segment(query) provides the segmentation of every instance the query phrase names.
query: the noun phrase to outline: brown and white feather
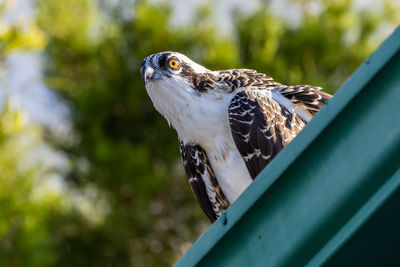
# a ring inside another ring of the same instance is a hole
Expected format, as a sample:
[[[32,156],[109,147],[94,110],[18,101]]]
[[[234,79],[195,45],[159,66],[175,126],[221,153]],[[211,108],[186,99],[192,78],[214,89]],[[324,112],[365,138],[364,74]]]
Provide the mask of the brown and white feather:
[[[203,210],[212,223],[222,214],[220,213],[228,208],[229,204],[219,186],[205,150],[198,145],[193,145],[185,144],[181,141],[179,141],[181,157],[185,171],[187,175],[192,191]]]

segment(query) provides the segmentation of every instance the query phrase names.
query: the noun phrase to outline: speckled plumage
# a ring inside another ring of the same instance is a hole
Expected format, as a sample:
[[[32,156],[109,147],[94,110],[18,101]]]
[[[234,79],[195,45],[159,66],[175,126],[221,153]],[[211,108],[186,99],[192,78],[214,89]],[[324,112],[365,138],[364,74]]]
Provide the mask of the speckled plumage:
[[[181,141],[179,141],[181,157],[185,171],[189,179],[189,183],[196,198],[205,213],[210,220],[213,221],[220,216],[222,211],[228,208],[229,204],[220,188],[205,151],[198,145],[186,145]]]
[[[173,52],[162,52],[148,57],[143,61],[141,69],[148,93],[155,107],[177,131],[179,140],[182,161],[192,189],[205,214],[212,222],[236,199],[256,176],[303,128],[306,124],[327,101],[332,96],[321,91],[321,88],[307,85],[290,86],[282,85],[264,74],[248,69],[241,69],[210,71],[181,54]],[[174,59],[179,63],[177,68],[172,68],[167,64]]]

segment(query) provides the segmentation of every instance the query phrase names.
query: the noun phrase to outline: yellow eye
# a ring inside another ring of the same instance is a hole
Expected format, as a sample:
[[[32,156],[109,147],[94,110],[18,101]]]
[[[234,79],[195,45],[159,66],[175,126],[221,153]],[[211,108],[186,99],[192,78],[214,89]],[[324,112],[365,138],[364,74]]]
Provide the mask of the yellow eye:
[[[179,66],[179,64],[177,60],[175,59],[171,59],[169,62],[169,66],[173,69],[177,69]]]

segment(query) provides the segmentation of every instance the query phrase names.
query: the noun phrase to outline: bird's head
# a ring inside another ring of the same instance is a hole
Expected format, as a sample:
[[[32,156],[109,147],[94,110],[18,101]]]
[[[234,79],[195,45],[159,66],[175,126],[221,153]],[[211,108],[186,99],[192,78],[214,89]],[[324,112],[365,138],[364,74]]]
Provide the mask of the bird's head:
[[[189,127],[188,122],[208,118],[219,113],[217,109],[222,109],[221,101],[225,99],[226,92],[218,88],[217,83],[218,72],[211,71],[204,67],[196,63],[184,55],[176,52],[162,52],[148,56],[144,59],[141,65],[140,70],[148,93],[155,107],[179,133],[183,132],[182,128]],[[198,128],[202,123],[197,121]]]
[[[204,67],[196,63],[184,55],[176,52],[161,52],[149,56],[144,59],[141,65],[140,71],[145,84],[150,83],[169,83],[173,82],[180,83],[186,82],[188,86],[196,86],[191,83],[191,79],[193,79],[201,74],[210,73],[210,71]]]

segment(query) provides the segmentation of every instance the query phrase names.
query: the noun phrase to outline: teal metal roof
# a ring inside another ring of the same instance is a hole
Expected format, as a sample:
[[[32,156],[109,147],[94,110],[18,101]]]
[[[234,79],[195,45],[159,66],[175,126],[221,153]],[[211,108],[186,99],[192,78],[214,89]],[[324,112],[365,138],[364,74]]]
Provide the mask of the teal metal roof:
[[[231,207],[204,233],[175,266],[286,266],[310,265],[344,266],[358,264],[364,266],[400,265],[400,164],[400,26],[360,67],[345,83],[307,126],[263,171]]]

